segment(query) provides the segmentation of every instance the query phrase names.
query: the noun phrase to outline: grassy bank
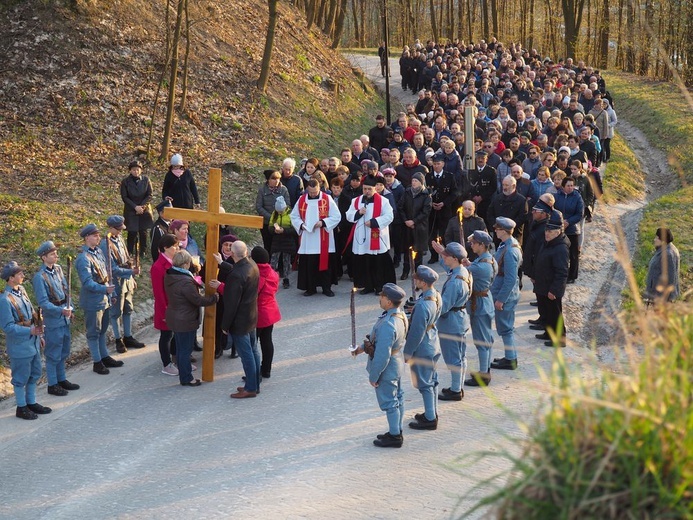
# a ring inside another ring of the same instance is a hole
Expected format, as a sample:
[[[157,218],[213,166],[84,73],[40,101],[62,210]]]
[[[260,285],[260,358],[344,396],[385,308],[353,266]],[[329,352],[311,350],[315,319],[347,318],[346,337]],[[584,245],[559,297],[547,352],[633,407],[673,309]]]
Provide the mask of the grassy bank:
[[[647,137],[651,145],[665,153],[670,167],[684,187],[657,200],[647,206],[639,230],[638,243],[633,260],[633,264],[639,286],[643,287],[649,261],[655,249],[652,243],[655,230],[662,225],[671,228],[678,248],[681,254],[681,289],[683,294],[693,289],[693,238],[690,231],[693,226],[693,123],[693,107],[689,105],[677,86],[671,83],[654,82],[634,75],[610,72],[605,74],[608,87],[616,102],[615,109],[618,115],[641,130]],[[615,150],[613,156],[619,155]]]
[[[612,152],[611,159],[607,164],[604,174],[604,202],[609,203],[621,202],[633,198],[642,198],[644,194],[644,184],[645,176],[635,155],[621,135],[617,131],[611,143]]]

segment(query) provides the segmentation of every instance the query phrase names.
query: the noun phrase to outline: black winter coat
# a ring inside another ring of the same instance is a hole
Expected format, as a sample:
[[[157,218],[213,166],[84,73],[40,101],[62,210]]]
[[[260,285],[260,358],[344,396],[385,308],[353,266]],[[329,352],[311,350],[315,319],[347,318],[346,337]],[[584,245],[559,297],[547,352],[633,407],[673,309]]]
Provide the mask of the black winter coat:
[[[427,189],[422,189],[418,194],[414,194],[411,188],[407,188],[399,204],[398,208],[403,221],[414,220],[414,228],[404,227],[409,238],[407,242],[412,244],[416,252],[424,252],[429,249],[428,240],[429,235],[428,226],[428,219],[432,209],[432,205],[431,197]]]
[[[148,177],[143,175],[138,178],[129,175],[121,181],[120,190],[121,197],[124,203],[124,210],[123,215],[125,219],[125,224],[128,231],[133,232],[148,230],[153,226],[153,216],[152,209],[150,204],[152,199],[152,184]],[[135,206],[144,206],[145,210],[142,214],[138,215],[135,210]]]
[[[180,177],[175,177],[170,168],[165,176],[162,189],[162,199],[169,197],[172,199],[172,205],[177,208],[182,208],[193,209],[194,204],[200,204],[200,200],[194,178],[190,170],[186,169]]]
[[[259,270],[255,262],[246,257],[235,263],[233,269],[227,276],[224,291],[224,313],[222,321],[222,330],[227,331],[231,334],[244,335],[256,329],[258,313],[257,305],[259,278]]]
[[[568,274],[570,240],[563,232],[559,236],[549,242],[544,241],[536,257],[535,265],[534,292],[539,295],[547,296],[550,291],[557,298],[562,298],[565,292]]]
[[[523,249],[523,258],[522,269],[525,274],[532,279],[535,279],[535,266],[537,255],[544,243],[544,231],[548,220],[545,219],[541,221],[532,221],[529,230],[527,240]]]

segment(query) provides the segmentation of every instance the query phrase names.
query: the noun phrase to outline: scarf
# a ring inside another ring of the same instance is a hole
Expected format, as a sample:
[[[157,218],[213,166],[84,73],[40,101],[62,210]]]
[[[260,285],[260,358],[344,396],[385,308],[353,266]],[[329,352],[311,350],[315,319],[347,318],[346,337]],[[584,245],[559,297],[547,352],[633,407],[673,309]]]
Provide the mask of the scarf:
[[[329,262],[329,233],[325,227],[321,227],[319,230],[320,238],[320,246],[319,271],[324,271],[328,270]],[[329,204],[328,195],[321,191],[318,197],[318,215],[320,220],[323,220],[329,216]],[[299,215],[304,224],[306,218],[308,194],[304,193],[299,199],[298,203],[299,207]]]
[[[369,250],[379,250],[380,246],[380,228],[370,228],[370,241]],[[373,210],[371,218],[377,218],[381,216],[382,208],[382,196],[377,193],[375,193],[372,200],[373,206]],[[351,229],[349,236],[346,242],[345,247],[342,253],[343,255],[348,246],[352,241],[356,226],[354,225]],[[359,199],[364,199],[364,196],[354,198],[353,203],[354,209],[358,211],[359,207]],[[366,205],[364,200],[364,202],[364,208]]]
[[[183,169],[178,170],[172,169],[171,168],[171,172],[178,178],[180,178],[183,174],[186,171]]]

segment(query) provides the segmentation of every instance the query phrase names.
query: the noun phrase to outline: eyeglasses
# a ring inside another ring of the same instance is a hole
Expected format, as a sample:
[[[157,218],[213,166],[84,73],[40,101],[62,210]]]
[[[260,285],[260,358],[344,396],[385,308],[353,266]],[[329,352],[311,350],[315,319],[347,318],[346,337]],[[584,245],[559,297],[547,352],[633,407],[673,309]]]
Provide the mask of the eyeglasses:
[[[535,152],[529,152],[529,155],[537,155],[537,153]]]

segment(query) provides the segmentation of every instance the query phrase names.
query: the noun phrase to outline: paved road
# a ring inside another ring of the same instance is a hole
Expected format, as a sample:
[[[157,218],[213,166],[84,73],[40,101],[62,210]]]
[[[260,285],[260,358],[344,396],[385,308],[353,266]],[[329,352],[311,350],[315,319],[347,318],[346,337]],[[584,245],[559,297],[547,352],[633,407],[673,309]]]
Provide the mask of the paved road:
[[[88,366],[70,370],[69,379],[82,385],[82,389],[62,398],[47,395],[45,386],[39,389],[39,401],[55,410],[33,422],[15,419],[13,401],[0,404],[0,518],[23,519],[165,518],[302,519],[352,519],[445,518],[458,515],[485,494],[483,490],[473,490],[475,483],[508,468],[504,461],[489,456],[477,463],[473,457],[480,451],[518,450],[515,439],[524,435],[516,419],[531,421],[544,388],[539,372],[549,370],[551,350],[537,344],[525,321],[534,315],[526,287],[517,314],[520,342],[520,368],[514,372],[495,372],[490,390],[469,389],[462,403],[441,403],[439,429],[434,432],[406,431],[402,450],[385,450],[372,447],[373,436],[386,430],[386,422],[365,375],[365,357],[352,358],[346,350],[350,342],[349,301],[350,284],[345,280],[335,287],[335,299],[317,295],[306,299],[297,289],[281,290],[278,296],[284,319],[275,327],[276,357],[271,379],[263,383],[260,397],[236,402],[227,396],[241,383],[241,362],[224,357],[216,363],[216,381],[197,388],[181,387],[175,378],[161,374],[155,331],[149,328],[138,335],[148,343],[148,348],[122,356],[126,365],[107,376],[95,375]],[[357,296],[358,339],[366,334],[379,313],[376,296]],[[420,397],[404,377],[407,416],[423,410]],[[568,347],[566,356],[579,361],[585,351]],[[470,369],[478,368],[476,350],[469,348]],[[449,387],[449,373],[441,369],[441,384]],[[498,338],[494,355],[503,355]],[[504,477],[493,481],[502,486]]]

